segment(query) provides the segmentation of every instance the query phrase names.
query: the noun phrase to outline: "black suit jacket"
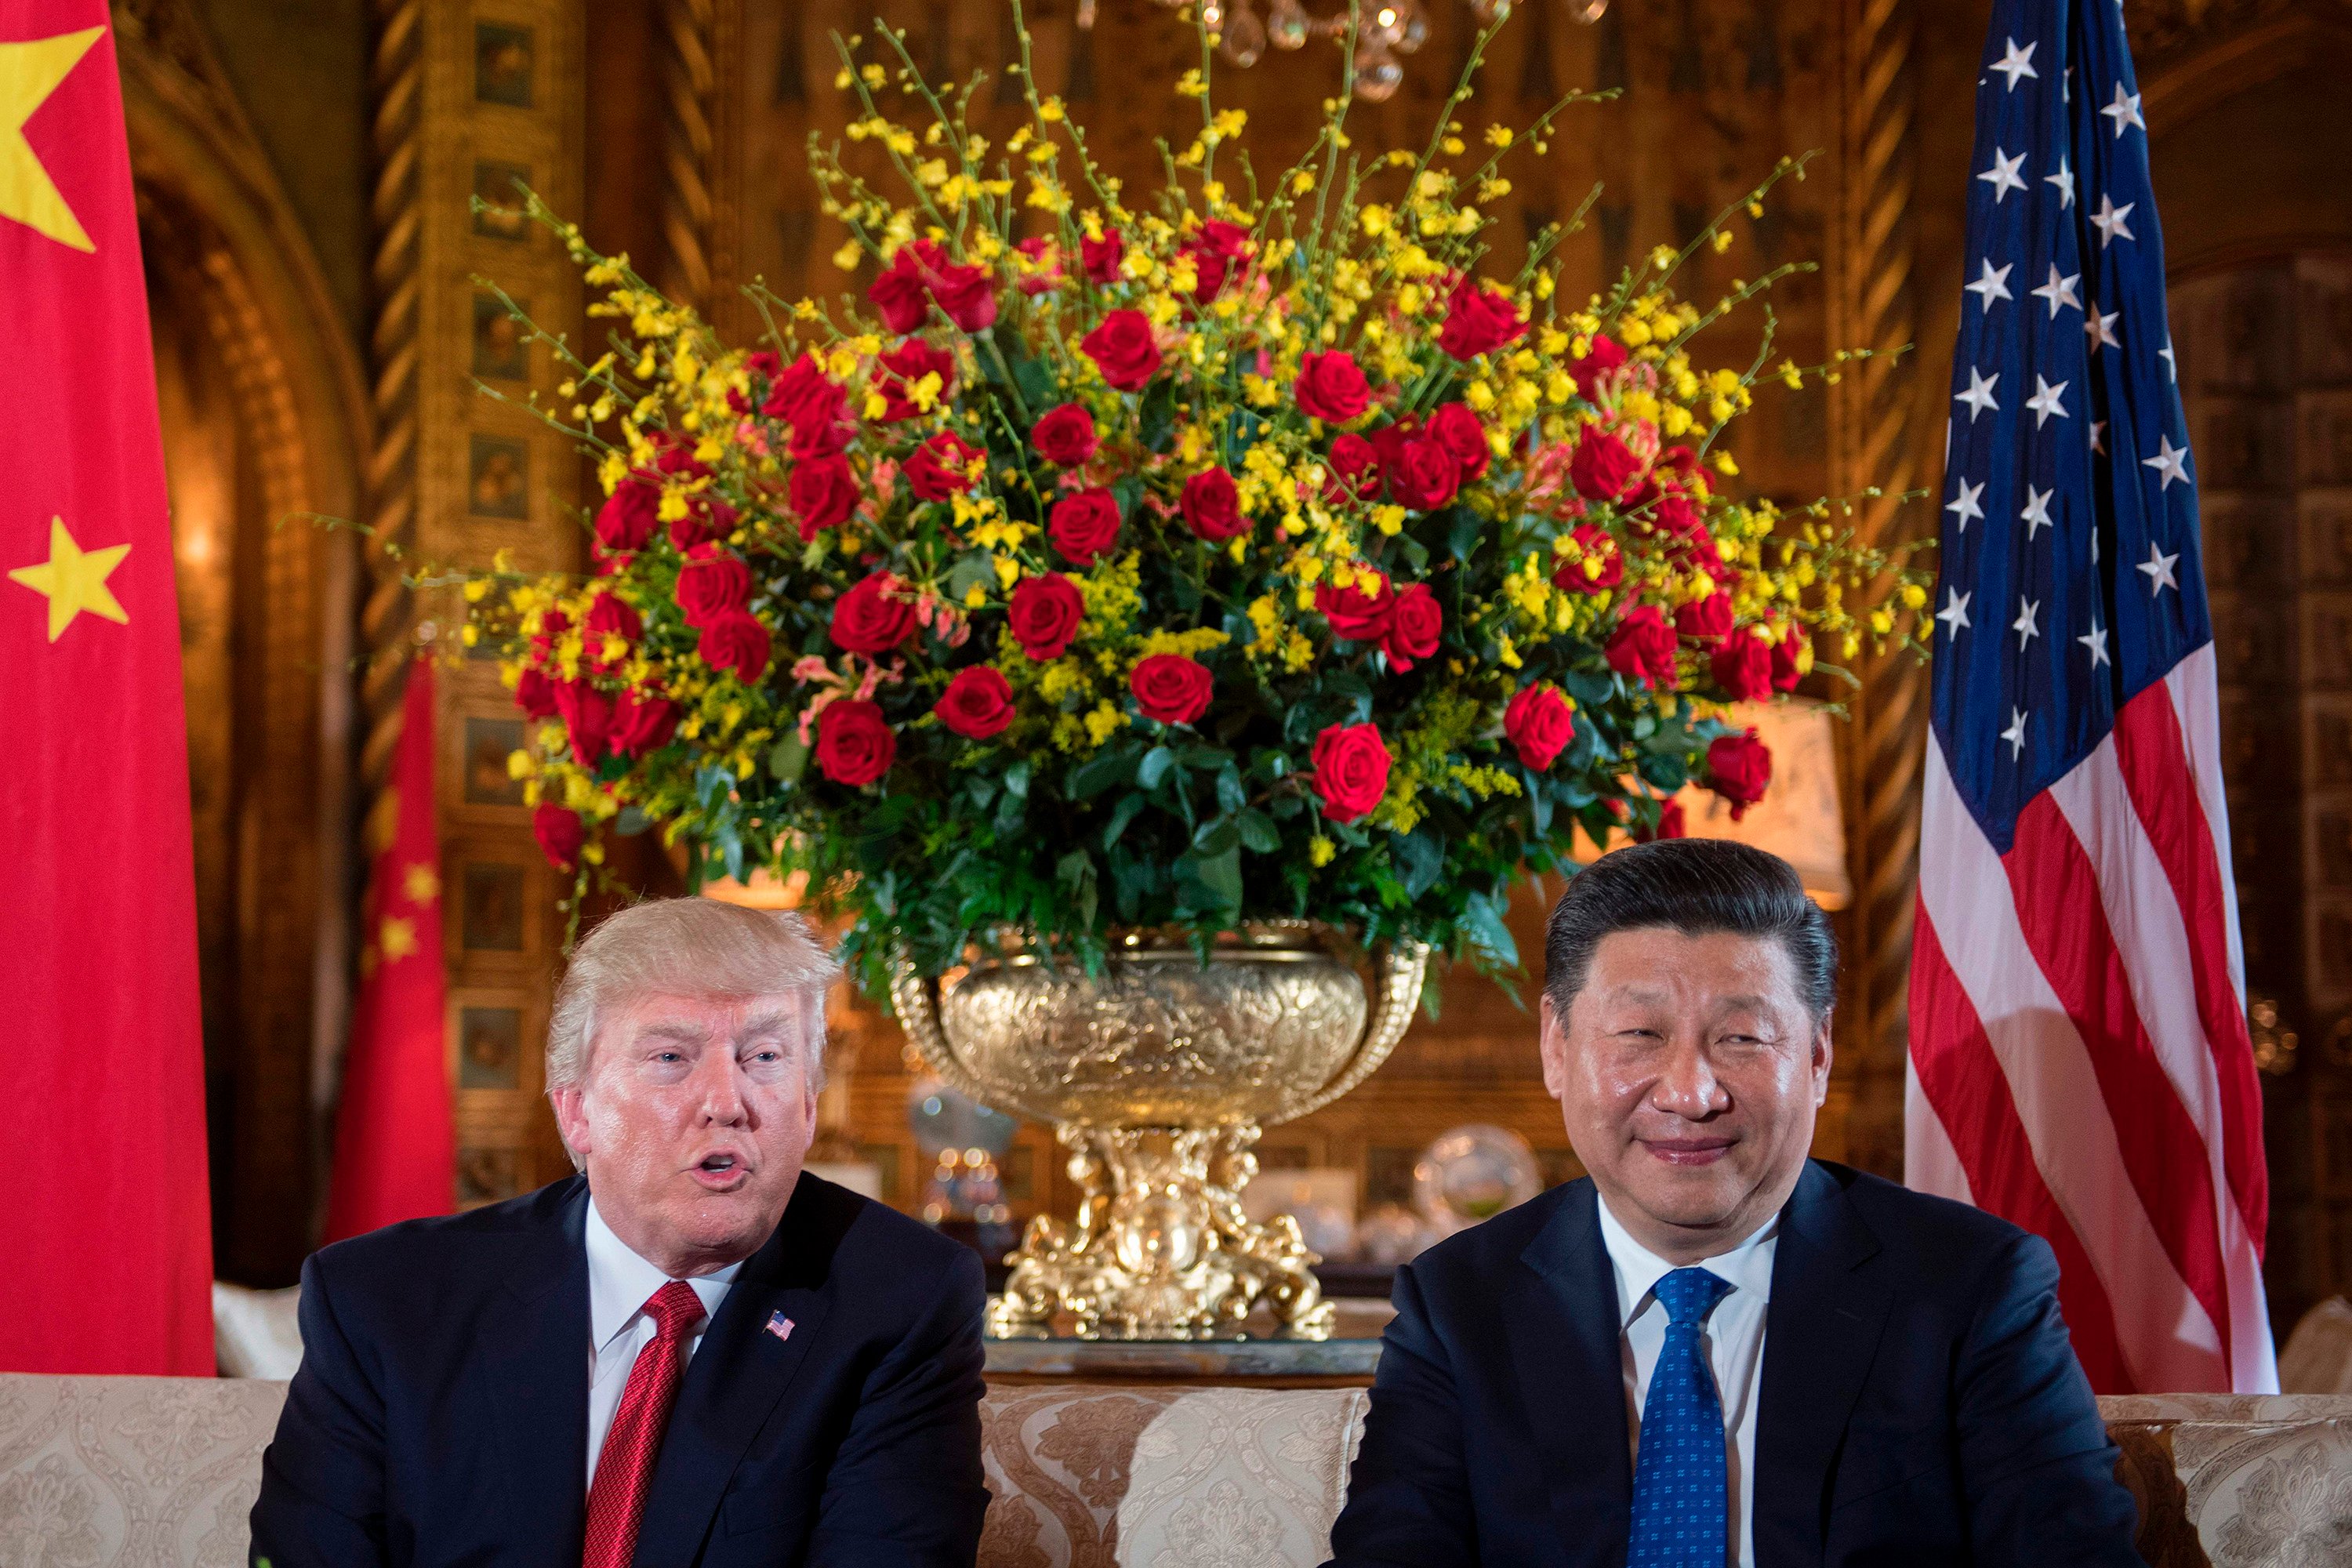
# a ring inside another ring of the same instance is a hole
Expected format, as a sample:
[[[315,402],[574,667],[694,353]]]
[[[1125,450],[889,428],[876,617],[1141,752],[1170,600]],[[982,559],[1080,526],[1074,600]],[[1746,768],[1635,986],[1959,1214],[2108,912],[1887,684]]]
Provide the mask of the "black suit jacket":
[[[2056,1261],[2043,1241],[1990,1215],[1832,1164],[1811,1163],[1780,1218],[1769,1304],[1755,1439],[1752,1525],[1757,1565],[2107,1564],[2137,1568],[2134,1503],[2115,1475],[2117,1459],[2058,1311]],[[1615,1285],[1589,1178],[1567,1184],[1441,1244],[1402,1270],[1347,1503],[1333,1531],[1334,1563],[1346,1567],[1620,1568],[1628,1552],[1632,1468]]]
[[[579,1568],[584,1524],[590,1307],[583,1232],[588,1184],[576,1177],[495,1207],[388,1227],[320,1250],[304,1267],[299,1307],[305,1352],[270,1447],[252,1518],[253,1554],[282,1568],[495,1563],[509,1568]],[[635,1561],[641,1568],[801,1563],[970,1568],[987,1502],[979,1452],[984,1288],[978,1255],[908,1218],[813,1175],[803,1174],[774,1234],[740,1271],[685,1371],[646,1505]],[[764,1329],[776,1311],[793,1321],[787,1339]]]

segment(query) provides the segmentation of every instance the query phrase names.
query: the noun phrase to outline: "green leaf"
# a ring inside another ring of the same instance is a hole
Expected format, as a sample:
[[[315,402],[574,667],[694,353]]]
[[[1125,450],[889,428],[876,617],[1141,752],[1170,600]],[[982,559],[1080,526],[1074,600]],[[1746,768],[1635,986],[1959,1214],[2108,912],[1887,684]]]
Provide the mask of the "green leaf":
[[[1133,818],[1148,803],[1148,796],[1141,794],[1129,794],[1121,797],[1113,810],[1110,821],[1104,832],[1103,840],[1106,849],[1115,846]]]
[[[619,837],[634,837],[646,831],[651,825],[650,819],[636,805],[624,805],[614,820],[614,830]]]
[[[801,740],[796,729],[788,732],[771,748],[767,760],[768,771],[779,781],[787,784],[796,784],[804,773],[811,753],[811,748]]]
[[[1175,753],[1166,745],[1154,745],[1143,757],[1136,774],[1137,782],[1147,791],[1157,788],[1176,763]]]
[[[1023,760],[1007,768],[1003,775],[1003,784],[1006,793],[1010,795],[1025,800],[1028,793],[1032,771],[1030,761]]]
[[[1174,423],[1176,391],[1172,379],[1163,377],[1156,381],[1144,394],[1139,405],[1138,417],[1140,441],[1145,448],[1156,452],[1165,449]]]
[[[1484,534],[1486,521],[1477,512],[1466,507],[1455,507],[1448,516],[1446,538],[1449,550],[1456,561],[1467,563]]]
[[[1397,545],[1406,563],[1416,575],[1428,572],[1429,553],[1427,547],[1409,534],[1398,535]]]
[[[1229,760],[1219,772],[1216,778],[1216,792],[1220,811],[1230,814],[1242,810],[1246,804],[1247,796],[1239,769]]]
[[[988,587],[995,583],[996,577],[989,552],[983,550],[975,550],[961,557],[948,574],[945,584],[946,595],[959,605],[974,586]]]
[[[1407,897],[1416,900],[1436,884],[1444,871],[1445,845],[1442,837],[1428,830],[1425,825],[1410,834],[1391,837],[1391,851]]]
[[[1241,811],[1235,818],[1243,845],[1254,853],[1271,854],[1278,852],[1281,847],[1280,834],[1273,820],[1263,812],[1251,808]]]
[[[1474,892],[1465,900],[1465,924],[1470,942],[1482,954],[1501,966],[1515,967],[1518,962],[1517,949],[1496,900],[1482,892]]]
[[[1134,781],[1141,751],[1138,746],[1128,745],[1101,752],[1072,772],[1066,787],[1066,795],[1072,800],[1084,800],[1113,788]]]
[[[1197,912],[1211,913],[1239,909],[1243,892],[1238,846],[1212,856],[1191,850],[1178,858],[1174,867],[1181,900]]]
[[[1192,839],[1194,847],[1205,856],[1218,857],[1233,852],[1241,842],[1240,828],[1233,816],[1220,816],[1202,825]]]

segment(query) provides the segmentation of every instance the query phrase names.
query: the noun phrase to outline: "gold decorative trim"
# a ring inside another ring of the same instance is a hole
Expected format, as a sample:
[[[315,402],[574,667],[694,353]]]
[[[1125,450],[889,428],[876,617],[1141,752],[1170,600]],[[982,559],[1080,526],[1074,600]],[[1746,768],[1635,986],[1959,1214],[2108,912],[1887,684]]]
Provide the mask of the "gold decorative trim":
[[[400,731],[407,668],[413,649],[411,594],[403,582],[403,554],[414,550],[416,537],[417,376],[420,276],[419,127],[423,110],[422,0],[376,0],[377,35],[370,68],[375,110],[371,134],[376,171],[370,206],[375,245],[370,268],[376,308],[370,345],[374,437],[367,467],[369,534],[362,551],[369,585],[360,621],[367,657],[360,682],[364,733],[360,760],[360,821],[375,807]]]

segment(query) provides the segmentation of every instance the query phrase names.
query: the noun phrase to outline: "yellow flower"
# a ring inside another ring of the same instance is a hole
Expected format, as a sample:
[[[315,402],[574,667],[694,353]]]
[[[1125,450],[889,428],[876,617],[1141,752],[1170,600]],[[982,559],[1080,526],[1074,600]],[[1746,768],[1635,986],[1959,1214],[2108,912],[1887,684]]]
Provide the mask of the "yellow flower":
[[[1318,834],[1311,839],[1308,847],[1310,864],[1316,868],[1321,868],[1330,863],[1336,855],[1336,846],[1333,841]]]

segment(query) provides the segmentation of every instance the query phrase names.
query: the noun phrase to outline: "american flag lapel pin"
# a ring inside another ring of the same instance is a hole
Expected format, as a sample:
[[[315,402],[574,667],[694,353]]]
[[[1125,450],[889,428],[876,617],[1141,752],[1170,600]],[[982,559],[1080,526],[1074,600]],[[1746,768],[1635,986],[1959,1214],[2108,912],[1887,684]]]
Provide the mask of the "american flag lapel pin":
[[[764,1327],[764,1331],[773,1336],[781,1342],[788,1340],[794,1327],[794,1321],[779,1311],[772,1311]]]

